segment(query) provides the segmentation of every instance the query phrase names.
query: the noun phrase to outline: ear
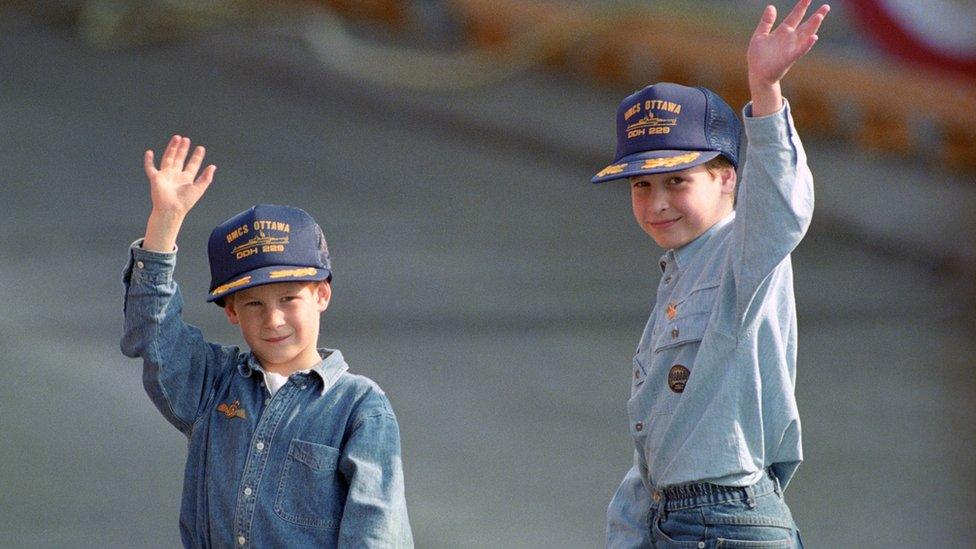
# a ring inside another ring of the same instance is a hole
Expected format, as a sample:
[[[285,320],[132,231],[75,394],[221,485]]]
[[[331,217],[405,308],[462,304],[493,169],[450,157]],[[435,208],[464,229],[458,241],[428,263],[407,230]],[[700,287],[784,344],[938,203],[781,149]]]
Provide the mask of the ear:
[[[232,294],[224,298],[224,306],[223,308],[228,320],[231,324],[238,325],[240,321],[236,309],[236,305],[233,293]]]
[[[721,190],[722,194],[726,194],[734,197],[737,181],[737,175],[735,169],[731,167],[723,167],[718,170],[716,174],[716,179],[718,179],[721,185]]]
[[[325,311],[328,307],[331,297],[331,284],[327,281],[322,281],[316,285],[315,291],[316,295],[317,307],[320,313]]]

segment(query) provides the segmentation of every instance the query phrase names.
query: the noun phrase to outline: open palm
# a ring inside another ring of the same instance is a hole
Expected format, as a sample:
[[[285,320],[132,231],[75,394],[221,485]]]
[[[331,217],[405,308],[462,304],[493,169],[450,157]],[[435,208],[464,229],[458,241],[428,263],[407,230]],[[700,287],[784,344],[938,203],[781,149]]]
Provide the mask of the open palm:
[[[206,152],[203,146],[197,146],[187,161],[190,146],[190,139],[175,134],[170,140],[160,160],[160,165],[157,170],[154,161],[154,154],[152,150],[146,150],[144,158],[144,168],[151,187],[151,197],[154,209],[185,215],[196,203],[204,193],[212,181],[216,166],[208,165],[197,177]]]
[[[812,48],[818,38],[816,34],[830,7],[822,4],[805,22],[803,18],[812,0],[800,0],[792,10],[774,30],[773,26],[777,16],[776,8],[771,5],[767,6],[755,31],[750,40],[747,52],[750,79],[758,83],[767,84],[778,83],[786,74],[792,65]]]

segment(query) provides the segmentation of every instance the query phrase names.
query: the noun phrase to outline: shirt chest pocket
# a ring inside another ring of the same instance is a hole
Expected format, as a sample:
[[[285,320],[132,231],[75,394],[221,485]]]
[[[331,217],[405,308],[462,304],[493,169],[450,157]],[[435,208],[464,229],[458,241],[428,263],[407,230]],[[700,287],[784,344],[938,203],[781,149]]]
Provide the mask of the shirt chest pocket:
[[[337,469],[341,452],[337,448],[293,438],[290,444],[288,454],[283,467],[274,506],[275,513],[286,521],[308,527],[325,529],[338,528],[341,520],[347,488]]]
[[[717,298],[719,282],[713,282],[700,285],[694,288],[683,297],[666,306],[664,317],[660,323],[660,328],[653,341],[653,354],[657,355],[670,349],[676,349],[684,345],[699,343],[702,339]]]

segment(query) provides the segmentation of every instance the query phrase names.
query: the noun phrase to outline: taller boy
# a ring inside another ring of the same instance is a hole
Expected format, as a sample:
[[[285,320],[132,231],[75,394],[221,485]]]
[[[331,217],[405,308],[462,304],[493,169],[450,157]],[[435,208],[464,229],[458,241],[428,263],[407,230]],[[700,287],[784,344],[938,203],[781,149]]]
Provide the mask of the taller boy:
[[[607,547],[798,547],[803,544],[781,493],[802,459],[799,417],[794,396],[797,330],[790,255],[805,233],[813,212],[813,180],[779,84],[793,63],[809,51],[829,7],[824,5],[803,22],[810,0],[801,0],[775,30],[776,9],[768,5],[751,39],[747,55],[751,102],[743,110],[749,143],[740,188],[736,190],[740,125],[732,109],[710,90],[663,83],[650,86],[626,98],[617,110],[617,153],[614,163],[592,178],[594,183],[624,178],[630,181],[634,214],[639,224],[666,252],[660,262],[662,277],[653,309],[634,357],[631,396],[628,405],[630,433],[635,443],[634,463],[608,506]]]
[[[176,256],[175,241],[183,220],[211,182],[216,167],[210,165],[197,177],[206,151],[199,146],[187,160],[191,141],[174,135],[156,169],[151,150],[144,158],[153,204],[144,239],[132,244],[123,280],[125,287],[123,353],[144,359],[143,378],[146,390],[165,418],[189,438],[180,521],[182,543],[187,547],[413,547],[405,503],[398,424],[385,393],[369,379],[351,374],[339,350],[317,349],[321,313],[327,309],[331,295],[332,267],[325,238],[318,224],[304,211],[288,206],[257,205],[216,226],[208,243],[212,277],[209,299],[224,308],[228,321],[239,326],[251,352],[206,342],[199,330],[182,321],[182,297],[173,277]]]

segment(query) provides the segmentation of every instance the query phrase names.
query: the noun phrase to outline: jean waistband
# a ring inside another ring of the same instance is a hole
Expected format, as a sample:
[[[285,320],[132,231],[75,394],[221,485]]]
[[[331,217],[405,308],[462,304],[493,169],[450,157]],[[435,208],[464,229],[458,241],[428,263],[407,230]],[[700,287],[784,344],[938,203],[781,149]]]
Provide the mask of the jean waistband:
[[[664,508],[669,511],[733,501],[743,501],[752,506],[755,498],[772,492],[781,493],[780,484],[772,471],[767,469],[759,480],[752,485],[743,487],[719,485],[708,483],[699,483],[678,485],[667,487],[655,492],[656,501],[663,500]]]

